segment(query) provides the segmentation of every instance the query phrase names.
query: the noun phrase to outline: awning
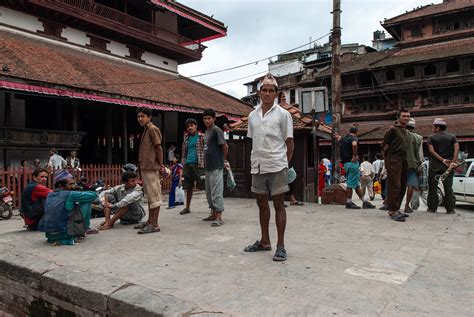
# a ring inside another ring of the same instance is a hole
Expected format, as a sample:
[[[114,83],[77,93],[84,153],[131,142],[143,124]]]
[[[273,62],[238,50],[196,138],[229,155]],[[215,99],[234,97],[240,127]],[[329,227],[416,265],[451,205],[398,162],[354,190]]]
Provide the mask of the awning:
[[[172,12],[177,14],[178,15],[197,23],[204,26],[209,29],[214,31],[218,33],[218,34],[201,39],[200,38],[200,42],[204,42],[207,41],[226,36],[227,35],[225,31],[206,22],[198,18],[192,16],[180,10],[160,1],[161,0],[151,0],[151,2]]]
[[[89,100],[99,102],[137,107],[147,107],[153,109],[164,111],[173,111],[191,113],[201,113],[202,111],[195,109],[165,106],[166,105],[137,102],[116,98],[106,97],[98,95],[77,92],[70,90],[51,88],[7,81],[0,81],[0,88],[18,91],[32,92],[41,94],[58,96],[63,97],[67,97],[75,99]],[[233,121],[237,121],[241,119],[224,114],[218,114],[219,116],[223,115]]]

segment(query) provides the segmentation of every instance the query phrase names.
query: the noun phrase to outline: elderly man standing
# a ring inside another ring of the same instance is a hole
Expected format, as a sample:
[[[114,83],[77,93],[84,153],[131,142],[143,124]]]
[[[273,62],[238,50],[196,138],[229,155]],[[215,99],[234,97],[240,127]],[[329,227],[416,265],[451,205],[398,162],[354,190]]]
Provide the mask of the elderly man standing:
[[[287,255],[284,244],[284,236],[286,224],[286,212],[284,204],[284,194],[289,190],[288,183],[288,165],[291,160],[294,148],[293,135],[293,122],[290,113],[278,105],[275,101],[278,94],[278,83],[272,75],[268,74],[260,84],[259,95],[262,103],[249,115],[248,124],[248,137],[252,139],[251,165],[252,183],[252,192],[256,193],[260,216],[261,238],[252,245],[247,246],[244,251],[251,252],[272,250],[269,234],[270,208],[268,201],[268,196],[272,197],[274,207],[278,238],[276,252],[273,257],[273,261],[286,261]]]
[[[407,169],[408,171],[407,155],[409,140],[409,136],[406,127],[410,119],[410,115],[409,111],[405,109],[402,109],[397,112],[397,122],[386,133],[382,144],[382,148],[385,161],[385,165],[387,170],[387,197],[386,201],[388,206],[388,213],[391,219],[400,222],[405,222],[405,218],[409,215],[400,212],[400,207],[406,191],[407,181]]]
[[[421,164],[423,159],[423,152],[422,145],[423,137],[420,135],[414,132],[416,124],[416,120],[410,117],[407,127],[409,138],[407,153],[408,174],[407,175],[407,194],[404,212],[407,213],[411,213],[415,207],[411,208],[410,205],[414,196],[414,191],[418,189],[419,185],[418,176],[418,168]],[[419,206],[419,197],[417,194],[414,198],[418,199],[418,204],[415,204],[415,206]]]
[[[457,162],[459,151],[459,145],[455,136],[445,132],[447,128],[447,125],[445,120],[441,118],[435,118],[433,125],[433,132],[435,133],[428,138],[428,148],[430,156],[429,162],[428,181],[429,188],[427,202],[428,207],[427,212],[436,212],[438,205],[438,197],[437,192],[438,182],[436,176],[444,173],[450,166],[454,166]],[[445,206],[448,214],[455,214],[455,197],[452,186],[453,184],[453,172],[451,172],[447,178],[443,182],[445,194]]]

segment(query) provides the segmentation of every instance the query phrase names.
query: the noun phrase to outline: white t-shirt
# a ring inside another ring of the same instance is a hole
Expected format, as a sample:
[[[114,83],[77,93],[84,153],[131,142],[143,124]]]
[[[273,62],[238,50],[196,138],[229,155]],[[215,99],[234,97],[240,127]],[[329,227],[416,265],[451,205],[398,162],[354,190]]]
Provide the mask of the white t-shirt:
[[[383,161],[379,159],[378,159],[372,163],[372,166],[375,174],[378,174],[380,170],[381,165]]]
[[[374,173],[374,171],[371,163],[367,161],[363,161],[360,167],[361,172],[363,176],[369,176]]]
[[[251,174],[262,174],[278,172],[288,167],[286,139],[293,138],[293,121],[290,113],[275,103],[271,109],[266,112],[264,116],[262,114],[262,109],[261,105],[251,112],[248,119],[248,130],[247,137],[252,138],[251,167]]]

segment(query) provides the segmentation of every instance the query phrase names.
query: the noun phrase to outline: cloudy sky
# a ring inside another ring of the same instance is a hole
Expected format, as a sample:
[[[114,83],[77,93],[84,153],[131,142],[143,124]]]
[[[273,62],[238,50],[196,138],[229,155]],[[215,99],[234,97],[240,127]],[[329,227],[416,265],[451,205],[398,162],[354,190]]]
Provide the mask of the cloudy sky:
[[[269,57],[294,48],[310,42],[310,37],[314,40],[330,32],[332,25],[332,0],[179,0],[184,4],[222,21],[228,28],[228,33],[226,37],[204,43],[208,47],[204,52],[201,61],[180,66],[179,70],[181,74],[188,76],[224,69]],[[342,43],[359,43],[371,46],[372,31],[384,29],[379,24],[385,18],[390,18],[409,11],[418,6],[433,3],[440,3],[442,0],[342,0],[342,13],[341,17],[342,31]],[[260,63],[230,71],[194,79],[239,98],[247,94],[244,84],[262,75],[257,73],[262,72],[268,69],[267,62]],[[230,83],[219,85],[218,84],[245,77],[249,77]],[[329,40],[326,36],[318,42],[323,45]]]

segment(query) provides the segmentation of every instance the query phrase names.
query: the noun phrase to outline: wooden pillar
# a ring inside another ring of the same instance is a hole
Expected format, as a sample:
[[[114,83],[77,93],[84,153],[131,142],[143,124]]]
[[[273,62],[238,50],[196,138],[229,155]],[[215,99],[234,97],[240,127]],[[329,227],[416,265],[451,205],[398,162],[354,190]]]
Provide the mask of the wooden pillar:
[[[77,132],[78,130],[78,105],[76,100],[74,100],[73,103],[73,115],[72,128],[73,132]]]
[[[125,106],[122,110],[122,142],[123,158],[123,162],[124,164],[128,163],[128,135],[127,116],[127,109]]]
[[[167,162],[167,154],[166,150],[167,150],[165,146],[166,142],[165,124],[165,112],[164,110],[161,114],[161,124],[162,140],[163,156],[163,162]]]
[[[110,106],[108,106],[106,112],[106,130],[107,150],[107,164],[112,164],[112,110]]]

